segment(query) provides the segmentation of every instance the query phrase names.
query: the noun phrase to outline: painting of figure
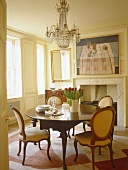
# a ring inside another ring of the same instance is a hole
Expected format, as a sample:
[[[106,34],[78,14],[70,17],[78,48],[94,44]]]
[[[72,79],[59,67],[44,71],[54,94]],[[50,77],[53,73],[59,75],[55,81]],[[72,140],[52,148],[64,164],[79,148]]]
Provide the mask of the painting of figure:
[[[76,49],[77,49],[76,55],[77,59],[77,75],[86,75],[93,74],[97,75],[108,74],[119,74],[119,56],[118,43],[118,35],[113,35],[111,36],[98,37],[94,38],[82,39],[81,40],[77,45]]]

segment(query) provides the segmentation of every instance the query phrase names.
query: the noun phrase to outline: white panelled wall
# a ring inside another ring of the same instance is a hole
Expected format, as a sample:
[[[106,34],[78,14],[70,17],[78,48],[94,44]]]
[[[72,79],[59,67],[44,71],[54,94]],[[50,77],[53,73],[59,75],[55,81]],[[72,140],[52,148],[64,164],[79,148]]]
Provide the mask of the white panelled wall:
[[[23,34],[18,32],[18,33],[13,30],[9,30],[8,34],[10,34],[13,36],[17,36],[21,38],[20,40],[21,46],[21,61],[22,67],[21,71],[22,75],[22,97],[18,98],[10,99],[8,101],[8,112],[10,116],[10,120],[9,124],[11,124],[15,122],[16,120],[14,116],[9,107],[9,104],[13,104],[17,109],[19,109],[25,119],[29,119],[25,115],[26,110],[33,108],[40,104],[44,104],[45,102],[45,98],[44,94],[38,95],[37,75],[37,44],[43,45],[44,47],[44,54],[46,57],[46,46],[45,41],[39,39],[28,35],[24,38],[24,35],[21,35]],[[43,66],[43,62],[42,65],[43,68],[44,66],[44,70],[46,64]],[[45,64],[46,62],[45,60],[44,62]],[[45,87],[41,87],[44,88],[45,90]],[[45,56],[44,58],[46,58]]]
[[[37,104],[37,86],[36,79],[37,81],[36,68],[36,47],[34,42],[28,40],[22,39],[21,42],[21,46],[22,62],[22,74],[23,90],[23,99],[24,97],[23,105],[24,111],[36,106]]]

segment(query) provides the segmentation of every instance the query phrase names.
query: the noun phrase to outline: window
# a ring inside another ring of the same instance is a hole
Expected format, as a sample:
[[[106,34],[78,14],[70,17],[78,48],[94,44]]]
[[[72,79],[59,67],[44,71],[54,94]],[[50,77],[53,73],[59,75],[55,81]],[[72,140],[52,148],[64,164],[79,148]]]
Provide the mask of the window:
[[[44,68],[44,46],[37,44],[37,77],[38,91],[38,95],[46,93],[45,92],[45,83]]]
[[[7,48],[6,48],[7,50],[6,55],[7,53],[6,58],[7,58],[6,67],[6,72],[7,76],[6,74],[7,82],[7,97],[8,99],[13,98],[17,98],[22,96],[22,92],[21,75],[21,62],[20,45],[20,40],[15,38],[16,37],[12,37],[7,39]]]

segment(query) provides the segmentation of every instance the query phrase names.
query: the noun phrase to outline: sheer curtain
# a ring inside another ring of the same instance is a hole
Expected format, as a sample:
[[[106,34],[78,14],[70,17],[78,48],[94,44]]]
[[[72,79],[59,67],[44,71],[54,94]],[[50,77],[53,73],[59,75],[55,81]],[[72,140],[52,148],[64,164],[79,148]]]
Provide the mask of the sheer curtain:
[[[46,93],[45,92],[45,82],[44,67],[44,46],[42,45],[37,44],[37,77],[38,91],[38,95]]]
[[[7,97],[8,99],[13,98],[17,98],[22,96],[22,91],[21,74],[21,55],[20,44],[20,40],[18,39],[12,38],[14,39],[9,39],[7,40],[7,44],[6,61],[7,65],[6,66],[6,71],[7,87]]]

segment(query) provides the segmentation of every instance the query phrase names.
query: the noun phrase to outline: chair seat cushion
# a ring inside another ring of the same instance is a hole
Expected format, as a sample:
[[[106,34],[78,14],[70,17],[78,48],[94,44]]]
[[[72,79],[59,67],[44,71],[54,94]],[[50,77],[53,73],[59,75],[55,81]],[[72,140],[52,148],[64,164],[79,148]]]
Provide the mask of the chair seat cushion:
[[[88,132],[85,132],[78,134],[75,135],[76,140],[82,145],[92,146],[91,143],[92,137],[92,133],[90,131],[86,131]],[[95,143],[95,146],[104,146],[110,143],[111,143],[110,139],[106,139],[108,140],[98,141],[98,139]]]
[[[35,141],[35,142],[46,139],[50,137],[49,132],[46,130],[40,130],[39,127],[30,127],[32,128],[25,129],[26,137],[26,141]],[[23,136],[19,134],[19,139],[22,140],[23,140]]]

